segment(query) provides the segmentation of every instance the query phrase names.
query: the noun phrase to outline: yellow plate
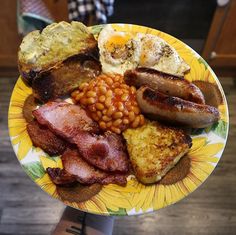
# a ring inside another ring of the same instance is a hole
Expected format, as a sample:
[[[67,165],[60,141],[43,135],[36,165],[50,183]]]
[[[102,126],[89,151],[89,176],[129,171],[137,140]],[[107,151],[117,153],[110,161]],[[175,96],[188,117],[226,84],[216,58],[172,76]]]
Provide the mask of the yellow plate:
[[[188,155],[191,161],[191,166],[188,175],[183,179],[170,185],[155,184],[150,186],[146,186],[140,183],[133,177],[128,177],[128,183],[126,187],[122,187],[112,184],[103,187],[100,192],[88,200],[79,203],[64,201],[60,198],[56,190],[56,186],[53,184],[45,170],[48,167],[63,167],[59,156],[51,158],[40,149],[33,146],[26,129],[26,122],[22,114],[22,110],[25,99],[32,93],[32,89],[24,84],[20,76],[13,91],[10,103],[8,120],[10,137],[13,148],[20,163],[26,172],[36,184],[37,184],[46,192],[53,197],[63,201],[65,204],[87,212],[105,215],[135,215],[160,209],[176,202],[183,198],[195,190],[212,172],[219,160],[221,156],[226,143],[228,132],[228,109],[227,104],[223,90],[216,76],[212,70],[207,64],[195,51],[179,40],[167,34],[157,30],[141,26],[125,24],[111,24],[116,29],[122,31],[147,33],[159,36],[165,40],[176,49],[180,56],[191,66],[191,71],[184,77],[190,81],[200,80],[209,82],[217,85],[223,96],[223,103],[218,107],[221,115],[220,121],[211,127],[206,129],[194,130],[192,134],[193,141],[193,145]],[[91,30],[96,36],[104,25],[92,26]]]

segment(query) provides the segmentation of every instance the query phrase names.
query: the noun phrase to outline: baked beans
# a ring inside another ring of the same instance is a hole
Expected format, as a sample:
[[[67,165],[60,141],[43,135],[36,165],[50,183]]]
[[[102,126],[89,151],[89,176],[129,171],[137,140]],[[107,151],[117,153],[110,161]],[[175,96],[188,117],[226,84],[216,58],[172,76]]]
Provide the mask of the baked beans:
[[[88,83],[83,83],[79,86],[78,90],[75,90],[71,95],[73,99],[76,103],[80,103],[83,107],[87,109],[91,115],[92,118],[99,123],[100,128],[104,130],[110,130],[118,134],[130,127],[135,128],[144,124],[145,120],[143,115],[140,112],[136,99],[136,88],[133,86],[129,86],[125,84],[122,76],[118,74],[110,75],[112,74],[103,74]]]

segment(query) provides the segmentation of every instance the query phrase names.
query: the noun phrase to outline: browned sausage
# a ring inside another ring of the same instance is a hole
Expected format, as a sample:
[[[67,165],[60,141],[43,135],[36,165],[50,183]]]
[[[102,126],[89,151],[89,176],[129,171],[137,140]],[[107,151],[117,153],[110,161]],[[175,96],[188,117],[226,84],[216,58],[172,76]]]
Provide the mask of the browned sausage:
[[[197,86],[182,78],[176,77],[177,76],[167,74],[153,69],[145,68],[137,68],[135,69],[126,71],[124,75],[125,81],[128,85],[132,85],[138,88],[145,85],[153,89],[163,93],[167,95],[178,97],[186,100],[201,104],[205,104],[205,100],[203,95],[201,91]]]
[[[170,123],[182,125],[195,128],[203,128],[211,125],[219,120],[219,111],[214,107],[207,105],[199,104],[181,99],[176,97],[168,96],[164,94],[147,87],[141,87],[137,92],[137,100],[141,110],[143,113],[148,114],[153,118],[170,122]]]

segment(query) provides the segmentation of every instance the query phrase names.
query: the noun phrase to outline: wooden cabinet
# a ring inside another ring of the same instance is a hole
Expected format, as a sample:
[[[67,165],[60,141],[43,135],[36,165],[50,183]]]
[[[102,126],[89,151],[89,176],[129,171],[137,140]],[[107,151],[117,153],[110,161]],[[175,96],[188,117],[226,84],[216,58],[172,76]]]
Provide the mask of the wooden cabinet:
[[[208,62],[216,71],[220,75],[225,75],[236,76],[236,19],[235,21],[236,13],[236,0],[230,0],[226,5],[222,6],[218,6],[216,10],[205,46],[202,55]]]
[[[9,68],[15,68],[16,66],[17,58],[16,56],[19,44],[21,38],[18,34],[17,25],[16,13],[16,9],[17,5],[15,0],[11,1],[7,0],[1,0],[0,15],[0,30],[1,28],[0,37],[0,63],[1,71],[3,72]]]
[[[43,0],[43,1],[49,10],[56,22],[63,21],[68,21],[68,5],[67,0]]]
[[[15,76],[18,74],[17,65],[17,54],[18,48],[22,38],[18,33],[17,22],[17,0],[1,0],[0,15],[0,30],[1,28],[0,37],[0,76]],[[47,6],[52,15],[56,21],[68,20],[67,0],[43,0]]]

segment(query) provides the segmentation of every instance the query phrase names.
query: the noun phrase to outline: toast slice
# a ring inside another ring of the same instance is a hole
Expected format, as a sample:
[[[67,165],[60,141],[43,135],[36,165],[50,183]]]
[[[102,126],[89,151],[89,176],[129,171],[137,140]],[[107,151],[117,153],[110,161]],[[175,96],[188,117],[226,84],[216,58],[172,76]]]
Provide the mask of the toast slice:
[[[145,184],[149,184],[154,183],[160,180],[170,169],[174,167],[177,162],[188,152],[191,146],[191,137],[185,134],[182,130],[171,127],[168,127],[157,122],[147,122],[144,126],[134,129],[127,129],[123,134],[124,137],[127,143],[127,147],[131,162],[136,176],[138,180]]]
[[[65,22],[51,24],[41,31],[37,30],[30,33],[24,37],[18,52],[18,65],[20,73],[23,78],[33,89],[34,96],[43,102],[54,99],[60,96],[67,94],[77,87],[83,82],[90,80],[99,74],[101,70],[101,66],[98,57],[98,49],[97,42],[86,26],[79,22],[73,22],[69,23]]]
[[[88,82],[100,74],[101,68],[100,63],[96,60],[90,56],[84,55],[76,55],[69,58],[57,65],[47,71],[43,71],[39,73],[32,79],[32,83],[33,93],[34,97],[43,102],[47,102],[47,101],[56,99],[56,98],[70,93],[82,83],[84,82]]]

